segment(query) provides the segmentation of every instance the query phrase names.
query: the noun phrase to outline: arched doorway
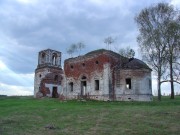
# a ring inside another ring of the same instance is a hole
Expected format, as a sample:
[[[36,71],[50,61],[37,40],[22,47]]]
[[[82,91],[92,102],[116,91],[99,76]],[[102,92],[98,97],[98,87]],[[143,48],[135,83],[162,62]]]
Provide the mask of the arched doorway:
[[[52,98],[58,98],[57,87],[53,87],[52,94]]]

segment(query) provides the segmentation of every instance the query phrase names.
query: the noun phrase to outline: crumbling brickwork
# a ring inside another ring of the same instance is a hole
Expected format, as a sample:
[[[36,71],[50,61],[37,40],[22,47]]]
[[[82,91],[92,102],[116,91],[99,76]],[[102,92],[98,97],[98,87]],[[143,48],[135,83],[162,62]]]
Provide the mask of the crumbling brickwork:
[[[66,76],[67,88],[66,94],[68,98],[74,98],[82,97],[88,95],[88,97],[92,99],[103,100],[109,100],[112,98],[109,93],[112,91],[112,69],[113,69],[118,65],[116,64],[120,64],[122,60],[126,61],[126,59],[115,53],[111,51],[107,51],[102,49],[103,50],[94,51],[82,56],[76,57],[77,58],[72,58],[65,60],[64,67],[64,71]],[[73,91],[72,88],[72,83],[73,85]]]
[[[61,68],[61,53],[53,50],[48,49],[39,53],[39,59],[38,66],[35,73],[35,98],[37,93],[41,95],[41,96],[56,97],[60,95],[67,99],[88,98],[98,100],[110,100],[133,101],[133,100],[140,101],[152,101],[151,75],[151,69],[143,62],[137,59],[133,58],[130,59],[123,57],[115,52],[103,49],[93,51],[88,53],[84,55],[73,58],[66,59],[64,63],[64,72]]]
[[[34,93],[34,97],[44,96],[57,98],[62,91],[62,82],[64,77],[63,76],[63,71],[61,67],[61,54],[60,52],[49,49],[39,52],[39,54],[38,65],[36,70],[35,71]]]

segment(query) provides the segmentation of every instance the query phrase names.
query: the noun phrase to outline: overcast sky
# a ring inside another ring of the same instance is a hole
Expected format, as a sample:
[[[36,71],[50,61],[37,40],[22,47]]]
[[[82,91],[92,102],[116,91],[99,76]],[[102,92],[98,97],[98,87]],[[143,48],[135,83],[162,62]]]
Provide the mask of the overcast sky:
[[[180,0],[104,0],[0,0],[0,94],[13,95],[32,95],[34,88],[34,71],[37,65],[38,58],[37,57],[39,51],[49,48],[57,50],[62,52],[63,60],[69,57],[66,53],[66,50],[72,43],[83,42],[86,46],[83,53],[97,49],[104,48],[106,47],[102,40],[109,35],[117,39],[111,48],[114,52],[120,48],[129,46],[136,51],[136,57],[140,58],[140,54],[138,54],[138,48],[136,40],[138,33],[137,27],[134,21],[134,17],[144,8],[162,1],[172,4],[176,7],[180,8]],[[164,84],[162,93],[169,93],[167,84]],[[156,88],[156,83],[153,79],[153,92]]]

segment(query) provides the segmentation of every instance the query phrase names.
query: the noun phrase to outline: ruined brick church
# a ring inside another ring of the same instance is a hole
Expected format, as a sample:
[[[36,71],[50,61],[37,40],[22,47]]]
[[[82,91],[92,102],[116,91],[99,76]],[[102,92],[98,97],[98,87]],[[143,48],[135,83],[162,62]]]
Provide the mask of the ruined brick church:
[[[65,99],[72,99],[85,98],[97,100],[110,101],[152,101],[152,87],[151,70],[145,63],[138,59],[134,58],[127,58],[120,55],[112,51],[103,49],[93,51],[88,53],[84,55],[73,58],[66,59],[64,62],[64,67],[62,70],[61,63],[61,52],[49,49],[39,52],[38,59],[38,64],[35,72],[34,93],[34,97],[38,98],[41,97],[50,97],[57,98],[61,96],[65,97]]]

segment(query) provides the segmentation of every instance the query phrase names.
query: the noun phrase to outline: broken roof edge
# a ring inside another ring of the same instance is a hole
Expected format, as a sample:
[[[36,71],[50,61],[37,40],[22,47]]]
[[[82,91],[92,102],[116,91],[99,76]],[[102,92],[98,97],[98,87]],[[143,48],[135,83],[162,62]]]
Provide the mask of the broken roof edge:
[[[47,48],[48,49],[46,49],[39,51],[39,53],[44,52],[48,52],[49,51],[61,53],[60,51],[55,50]]]
[[[120,57],[125,59],[129,59],[113,51],[104,49],[99,49],[97,50],[91,51],[83,55],[75,57],[72,57],[65,60],[65,62],[68,61],[74,60],[78,60],[82,58],[85,58],[90,57],[96,55],[107,54],[113,56],[117,58],[121,58]]]
[[[81,60],[85,58],[92,57],[94,57],[94,55],[108,54],[108,55],[118,58],[124,59],[126,62],[122,64],[124,65],[120,66],[117,66],[117,68],[126,69],[147,69],[152,71],[152,69],[145,63],[143,61],[136,58],[128,58],[121,55],[113,51],[104,49],[99,49],[97,50],[91,51],[83,55],[79,56],[66,59],[64,62],[71,61],[69,62],[73,61],[74,63],[74,60]]]
[[[143,61],[136,58],[131,58],[130,57],[129,62],[125,63],[122,68],[123,69],[127,70],[130,69],[134,69],[132,70],[137,69],[147,69],[151,71],[153,70],[144,62]]]

